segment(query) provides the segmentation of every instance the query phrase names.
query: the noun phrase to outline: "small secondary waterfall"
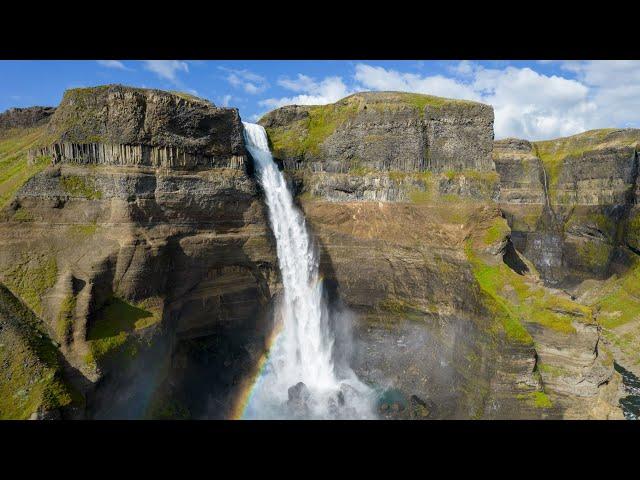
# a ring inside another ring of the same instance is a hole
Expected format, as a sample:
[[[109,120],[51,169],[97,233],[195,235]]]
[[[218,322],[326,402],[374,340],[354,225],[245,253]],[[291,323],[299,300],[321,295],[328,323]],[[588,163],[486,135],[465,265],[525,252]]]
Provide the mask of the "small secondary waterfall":
[[[334,337],[331,328],[328,309],[323,297],[322,279],[319,272],[319,258],[317,250],[307,230],[304,216],[295,205],[284,178],[274,161],[269,149],[267,136],[263,126],[244,122],[245,145],[254,159],[257,177],[265,193],[271,227],[277,243],[277,253],[284,291],[276,316],[280,331],[271,349],[265,366],[254,387],[243,418],[366,418],[372,415],[370,389],[361,383],[350,369],[338,373],[333,359]]]

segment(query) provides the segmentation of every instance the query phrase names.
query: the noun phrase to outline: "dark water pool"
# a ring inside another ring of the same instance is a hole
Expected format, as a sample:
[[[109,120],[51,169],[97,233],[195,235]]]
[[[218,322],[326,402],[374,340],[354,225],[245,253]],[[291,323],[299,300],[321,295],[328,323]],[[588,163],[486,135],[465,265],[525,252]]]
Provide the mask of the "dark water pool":
[[[637,420],[640,418],[640,379],[628,370],[616,363],[614,363],[615,370],[621,374],[623,379],[624,388],[626,395],[620,401],[621,406],[626,419]]]

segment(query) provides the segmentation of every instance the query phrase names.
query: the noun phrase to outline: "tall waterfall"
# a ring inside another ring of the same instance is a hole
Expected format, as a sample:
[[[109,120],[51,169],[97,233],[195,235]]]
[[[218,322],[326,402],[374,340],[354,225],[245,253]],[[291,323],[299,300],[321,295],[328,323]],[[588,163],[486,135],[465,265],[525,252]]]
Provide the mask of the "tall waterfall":
[[[270,350],[268,360],[254,388],[243,418],[366,418],[372,415],[370,389],[359,381],[351,369],[336,369],[333,352],[335,340],[332,330],[328,309],[323,297],[322,279],[319,273],[319,258],[317,249],[307,230],[304,216],[295,205],[282,173],[278,169],[269,150],[267,136],[263,126],[244,122],[245,145],[254,159],[257,177],[265,193],[271,226],[276,242],[279,265],[284,289],[282,298],[276,313],[276,320],[279,324],[280,332]]]

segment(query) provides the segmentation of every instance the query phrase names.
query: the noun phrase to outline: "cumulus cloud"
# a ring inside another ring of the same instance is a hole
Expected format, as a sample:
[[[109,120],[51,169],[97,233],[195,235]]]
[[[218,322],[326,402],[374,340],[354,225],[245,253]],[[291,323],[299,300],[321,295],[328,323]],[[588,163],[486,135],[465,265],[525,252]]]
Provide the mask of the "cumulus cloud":
[[[117,69],[122,70],[128,70],[128,69],[123,63],[123,62],[116,60],[98,60],[97,63],[101,66],[107,68]]]
[[[480,100],[479,95],[470,86],[455,79],[441,75],[425,76],[412,73],[405,73],[381,67],[364,64],[357,64],[354,77],[364,88],[372,90],[386,90],[422,93],[451,98],[475,100]]]
[[[269,85],[265,77],[262,76],[245,69],[233,69],[225,67],[218,67],[227,73],[226,79],[231,86],[243,89],[245,92],[253,95],[261,93],[267,89]]]
[[[564,62],[562,68],[575,74],[580,81],[590,88],[590,98],[596,107],[587,121],[590,128],[599,128],[616,126],[625,127],[637,126],[640,122],[640,61],[610,61],[580,61]]]
[[[189,68],[187,63],[183,61],[173,60],[148,60],[143,62],[146,69],[154,73],[159,77],[178,85],[180,84],[178,77],[179,72],[189,73]]]
[[[341,77],[337,76],[327,77],[320,81],[314,79],[305,75],[299,74],[295,79],[281,78],[277,83],[284,88],[300,94],[294,96],[278,98],[270,98],[260,101],[259,104],[264,107],[273,108],[294,104],[301,105],[318,105],[332,103],[354,92],[346,85]]]

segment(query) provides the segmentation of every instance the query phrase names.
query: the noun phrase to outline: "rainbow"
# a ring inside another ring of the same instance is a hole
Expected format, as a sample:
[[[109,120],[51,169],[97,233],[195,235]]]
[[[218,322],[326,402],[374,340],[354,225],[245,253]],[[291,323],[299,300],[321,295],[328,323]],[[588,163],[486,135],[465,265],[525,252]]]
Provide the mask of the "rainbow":
[[[278,337],[282,330],[282,323],[278,323],[274,328],[266,340],[266,349],[259,359],[251,374],[243,383],[240,388],[238,394],[230,412],[229,419],[236,420],[241,420],[245,415],[247,408],[251,401],[264,371],[266,365],[269,358],[269,354]]]

